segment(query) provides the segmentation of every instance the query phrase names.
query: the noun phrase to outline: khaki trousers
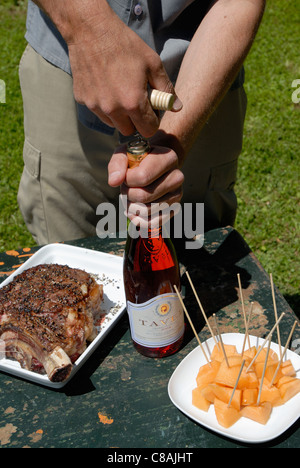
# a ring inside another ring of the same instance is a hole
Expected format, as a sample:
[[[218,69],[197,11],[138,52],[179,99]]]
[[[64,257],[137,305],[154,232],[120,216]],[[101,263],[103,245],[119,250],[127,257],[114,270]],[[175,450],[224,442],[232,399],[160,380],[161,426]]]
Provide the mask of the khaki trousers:
[[[46,61],[28,45],[21,59],[19,72],[24,110],[24,168],[20,183],[18,195],[19,206],[27,226],[38,244],[69,240],[96,235],[96,226],[99,219],[96,214],[97,205],[104,202],[111,202],[118,206],[119,188],[113,189],[107,184],[107,166],[115,147],[119,144],[117,135],[109,136],[87,128],[78,121],[76,106],[73,95],[71,76]],[[204,202],[205,210],[205,230],[234,223],[237,208],[234,186],[236,179],[238,157],[241,151],[244,119],[246,108],[246,98],[243,88],[229,92],[213,115],[205,126],[191,152],[183,169],[185,175],[184,194],[183,202]]]

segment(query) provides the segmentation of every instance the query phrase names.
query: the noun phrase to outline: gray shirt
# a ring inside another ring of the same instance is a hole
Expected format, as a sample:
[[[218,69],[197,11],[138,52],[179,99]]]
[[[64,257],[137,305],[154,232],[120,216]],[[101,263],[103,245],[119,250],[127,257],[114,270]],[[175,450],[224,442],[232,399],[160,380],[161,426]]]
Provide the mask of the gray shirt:
[[[107,0],[111,7],[125,24],[133,30],[153,49],[159,54],[171,81],[175,82],[183,57],[193,36],[206,13],[210,0]],[[70,74],[71,72],[67,46],[59,32],[48,17],[30,0],[28,6],[25,38],[35,50],[49,62]],[[88,127],[111,135],[114,130],[101,122],[95,115],[84,106],[78,104],[78,116],[80,121]],[[243,73],[240,73],[233,87],[241,86],[243,80]]]

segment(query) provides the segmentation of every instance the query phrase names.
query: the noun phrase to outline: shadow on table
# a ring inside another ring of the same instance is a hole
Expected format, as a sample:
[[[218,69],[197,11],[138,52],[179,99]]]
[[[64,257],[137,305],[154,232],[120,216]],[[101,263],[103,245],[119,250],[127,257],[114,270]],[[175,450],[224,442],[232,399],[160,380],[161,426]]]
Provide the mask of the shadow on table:
[[[229,305],[235,303],[238,299],[238,285],[237,274],[240,274],[242,287],[245,291],[250,284],[251,274],[245,269],[237,264],[251,252],[249,247],[244,241],[242,237],[233,229],[224,228],[225,234],[218,239],[213,235],[211,241],[208,233],[203,248],[195,250],[189,250],[185,249],[184,241],[174,241],[179,261],[182,266],[182,270],[187,270],[196,290],[206,314],[209,317]],[[201,313],[199,315],[199,307],[187,277],[184,273],[182,279],[183,290],[185,297],[185,304],[191,316],[194,325],[197,331],[201,330],[205,323]]]
[[[84,364],[77,372],[67,385],[60,390],[59,391],[66,394],[68,396],[72,396],[86,394],[95,391],[96,388],[91,380],[91,377],[99,366],[102,364],[105,359],[119,342],[128,330],[129,326],[127,314],[126,312],[120,319],[116,325],[98,346],[98,347]]]
[[[284,295],[284,297],[287,302],[291,308],[294,312],[298,319],[300,319],[300,294],[290,295],[286,294],[288,295]]]

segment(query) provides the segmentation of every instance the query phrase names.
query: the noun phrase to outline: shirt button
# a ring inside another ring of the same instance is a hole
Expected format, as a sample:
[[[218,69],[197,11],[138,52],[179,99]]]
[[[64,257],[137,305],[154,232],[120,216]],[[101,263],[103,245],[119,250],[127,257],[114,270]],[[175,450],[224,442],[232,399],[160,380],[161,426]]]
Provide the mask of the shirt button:
[[[136,16],[141,16],[143,12],[142,6],[140,4],[136,4],[136,6],[134,8],[134,12]]]

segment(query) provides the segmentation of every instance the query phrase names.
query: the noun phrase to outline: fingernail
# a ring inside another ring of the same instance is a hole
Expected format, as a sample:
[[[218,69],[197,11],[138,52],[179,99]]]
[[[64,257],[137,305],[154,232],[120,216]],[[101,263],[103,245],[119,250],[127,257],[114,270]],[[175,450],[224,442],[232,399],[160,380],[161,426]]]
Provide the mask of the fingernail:
[[[172,111],[176,112],[181,110],[183,106],[183,105],[181,101],[177,96],[173,104]]]
[[[121,173],[120,171],[115,171],[109,174],[109,184],[113,184],[120,183],[120,179]]]

